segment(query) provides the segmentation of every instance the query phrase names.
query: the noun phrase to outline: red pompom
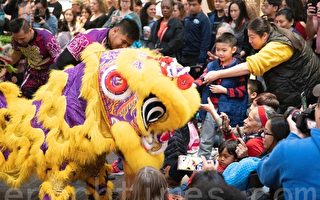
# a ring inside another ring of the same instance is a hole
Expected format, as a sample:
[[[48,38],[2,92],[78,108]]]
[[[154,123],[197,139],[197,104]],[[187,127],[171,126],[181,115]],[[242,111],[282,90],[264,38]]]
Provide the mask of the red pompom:
[[[161,64],[161,62],[164,62],[169,65],[173,62],[173,58],[166,56],[164,57],[162,57],[159,59]]]
[[[186,74],[179,76],[177,82],[178,87],[183,90],[187,89],[191,87],[194,81],[194,80],[189,74]]]

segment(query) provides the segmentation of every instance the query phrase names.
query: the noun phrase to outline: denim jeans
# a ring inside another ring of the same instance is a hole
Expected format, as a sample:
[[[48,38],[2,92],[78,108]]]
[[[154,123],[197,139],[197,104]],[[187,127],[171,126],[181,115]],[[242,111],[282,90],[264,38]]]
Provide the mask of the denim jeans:
[[[200,134],[200,147],[198,153],[199,156],[203,156],[207,158],[205,159],[209,159],[211,154],[212,149],[214,144],[214,139],[216,132],[216,124],[211,114],[209,113],[207,113],[204,121],[202,127]]]

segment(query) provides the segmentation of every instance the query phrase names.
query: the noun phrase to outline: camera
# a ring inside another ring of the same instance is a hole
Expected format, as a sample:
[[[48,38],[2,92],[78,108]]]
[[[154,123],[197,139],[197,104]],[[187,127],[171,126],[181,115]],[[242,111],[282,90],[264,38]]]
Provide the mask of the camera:
[[[35,9],[34,16],[34,22],[39,23],[41,21],[40,10],[39,9]]]
[[[285,116],[288,117],[291,113],[292,117],[292,120],[296,122],[296,125],[299,130],[303,133],[306,134],[310,134],[310,129],[314,127],[315,121],[315,107],[311,107],[306,109],[302,111],[294,107],[288,107],[287,111],[285,112]]]

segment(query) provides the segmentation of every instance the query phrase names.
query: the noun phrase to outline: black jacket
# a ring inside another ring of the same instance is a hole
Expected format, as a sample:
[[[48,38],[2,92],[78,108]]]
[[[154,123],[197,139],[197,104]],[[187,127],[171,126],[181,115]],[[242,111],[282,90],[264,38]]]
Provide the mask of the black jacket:
[[[151,32],[150,40],[148,41],[147,46],[151,49],[163,49],[160,51],[163,55],[168,56],[175,57],[180,53],[183,46],[183,38],[184,30],[183,25],[181,21],[175,18],[171,18],[168,22],[167,28],[168,26],[168,28],[163,36],[162,40],[161,42],[157,35],[161,22],[164,19],[162,18],[158,20],[157,20],[152,27]]]
[[[280,102],[280,108],[281,112],[284,112],[288,106],[293,106],[298,107],[301,105],[301,101],[300,94],[305,91],[308,103],[315,103],[316,99],[312,94],[312,90],[314,86],[320,82],[320,62],[319,58],[315,55],[310,47],[306,44],[305,40],[296,35],[294,35],[291,31],[280,28],[272,24],[272,29],[267,43],[273,41],[280,42],[289,45],[294,51],[292,56],[288,61],[284,62],[268,71],[263,76],[267,86],[267,90],[272,93],[275,94]]]

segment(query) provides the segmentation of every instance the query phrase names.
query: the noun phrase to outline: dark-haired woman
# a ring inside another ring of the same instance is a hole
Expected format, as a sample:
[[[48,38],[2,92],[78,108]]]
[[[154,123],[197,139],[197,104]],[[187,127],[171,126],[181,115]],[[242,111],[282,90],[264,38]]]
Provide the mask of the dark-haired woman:
[[[283,115],[278,114],[273,116],[266,122],[265,129],[262,134],[264,150],[264,152],[262,156],[270,153],[280,140],[287,138],[290,132],[289,126],[287,122],[287,121]]]
[[[250,46],[248,42],[247,31],[247,26],[249,21],[249,17],[247,11],[246,5],[244,1],[240,0],[235,0],[230,3],[228,11],[228,20],[230,24],[234,31],[234,34],[237,40],[237,43],[238,51],[240,54],[241,58],[244,58],[250,54],[251,50]]]
[[[174,4],[173,0],[163,0],[161,3],[161,9],[163,17],[156,21],[152,28],[151,33],[150,39],[147,45],[150,49],[158,49],[160,53],[166,56],[176,57],[182,49],[183,39],[183,27],[182,23],[179,19],[172,17],[173,8],[173,4]]]
[[[48,5],[47,0],[36,0],[35,3],[34,12],[33,17],[34,15],[34,20],[33,27],[36,28],[44,28],[48,30],[54,35],[56,35],[58,30],[58,21],[56,17],[50,13],[48,9]]]
[[[276,15],[275,20],[274,22],[279,26],[282,28],[288,29],[297,34],[301,36],[302,36],[301,33],[296,30],[293,26],[295,21],[294,22],[294,18],[292,10],[288,8],[284,8],[277,12]],[[306,39],[305,37],[304,39]]]
[[[147,2],[143,7],[140,12],[141,27],[142,29],[141,41],[144,47],[147,43],[150,38],[151,33],[151,29],[156,20],[155,21],[156,9],[156,3],[154,2]]]
[[[276,95],[280,103],[280,111],[284,112],[288,106],[300,107],[301,103],[300,96],[302,92],[305,92],[308,104],[313,103],[317,100],[312,94],[312,88],[318,83],[320,83],[320,61],[314,53],[311,48],[307,46],[306,42],[297,38],[290,30],[281,29],[265,20],[261,18],[256,18],[248,24],[248,32],[249,42],[253,48],[258,53],[247,57],[246,62],[229,69],[220,70],[219,72],[209,72],[204,78],[207,83],[220,78],[233,77],[251,73],[258,76],[263,75],[267,88],[267,91]]]
[[[305,40],[307,38],[306,27],[306,12],[307,14],[305,7],[302,2],[304,2],[300,0],[284,0],[282,1],[282,5],[284,8],[288,8],[292,10],[293,14],[294,22],[293,26]]]
[[[141,27],[147,26],[151,27],[149,28],[151,29],[155,21],[156,9],[156,3],[154,2],[147,2],[143,7],[140,12]]]

